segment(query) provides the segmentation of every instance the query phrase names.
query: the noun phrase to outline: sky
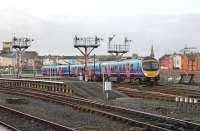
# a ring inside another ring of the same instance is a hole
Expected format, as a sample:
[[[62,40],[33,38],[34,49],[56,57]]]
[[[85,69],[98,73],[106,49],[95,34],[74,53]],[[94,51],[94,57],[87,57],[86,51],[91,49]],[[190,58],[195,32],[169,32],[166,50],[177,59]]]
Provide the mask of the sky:
[[[29,49],[38,51],[42,55],[54,54],[59,55],[81,55],[78,50],[73,47],[73,38],[75,35],[83,37],[91,37],[98,36],[104,39],[101,43],[100,47],[94,50],[95,55],[107,54],[107,48],[108,38],[114,34],[116,35],[114,42],[122,44],[124,37],[128,37],[128,39],[132,40],[130,52],[126,55],[137,53],[142,56],[149,55],[151,46],[152,44],[154,47],[155,55],[159,57],[166,54],[178,52],[186,46],[189,47],[196,47],[200,49],[200,0],[0,0],[0,43],[2,47],[2,42],[11,40],[14,34],[18,37],[30,37],[34,39],[34,41]]]

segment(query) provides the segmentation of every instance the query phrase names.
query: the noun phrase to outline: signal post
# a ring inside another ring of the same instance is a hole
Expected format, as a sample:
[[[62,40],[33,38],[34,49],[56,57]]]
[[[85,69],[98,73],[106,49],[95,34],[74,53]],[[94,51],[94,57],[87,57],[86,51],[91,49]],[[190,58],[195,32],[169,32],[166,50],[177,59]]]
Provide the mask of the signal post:
[[[85,74],[83,75],[85,75],[84,79],[86,80],[84,81],[88,81],[88,74],[89,76],[88,67],[88,58],[90,54],[94,49],[99,47],[100,45],[100,41],[104,40],[103,39],[99,37],[95,36],[96,37],[81,37],[75,36],[74,39],[74,48],[77,48],[81,53],[84,57],[85,68],[84,69]]]

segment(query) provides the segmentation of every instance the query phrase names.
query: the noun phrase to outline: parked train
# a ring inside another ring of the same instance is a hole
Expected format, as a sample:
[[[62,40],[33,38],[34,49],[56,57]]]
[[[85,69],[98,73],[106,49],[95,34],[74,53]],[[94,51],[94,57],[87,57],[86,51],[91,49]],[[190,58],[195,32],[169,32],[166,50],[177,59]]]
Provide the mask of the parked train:
[[[159,62],[155,58],[147,57],[146,58],[133,60],[121,61],[120,62],[116,61],[102,63],[90,64],[88,66],[88,76],[89,78],[93,78],[94,74],[96,79],[102,79],[103,75],[108,78],[113,77],[122,78],[126,78],[134,80],[145,81],[155,81],[159,80],[159,76],[160,70]],[[42,69],[43,76],[77,76],[82,75],[83,77],[85,73],[84,70],[84,65],[80,64],[81,65],[73,65],[68,64],[68,65],[47,66],[43,66]]]

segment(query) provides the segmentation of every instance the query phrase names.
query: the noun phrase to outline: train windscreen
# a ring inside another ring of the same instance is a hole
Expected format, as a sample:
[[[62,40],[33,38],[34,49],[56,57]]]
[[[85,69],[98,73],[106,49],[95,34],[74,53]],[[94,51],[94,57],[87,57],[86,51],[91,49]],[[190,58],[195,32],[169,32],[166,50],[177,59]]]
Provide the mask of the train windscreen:
[[[143,70],[150,71],[158,70],[159,69],[159,65],[158,62],[153,61],[149,61],[147,62],[143,62],[142,66],[143,64]]]

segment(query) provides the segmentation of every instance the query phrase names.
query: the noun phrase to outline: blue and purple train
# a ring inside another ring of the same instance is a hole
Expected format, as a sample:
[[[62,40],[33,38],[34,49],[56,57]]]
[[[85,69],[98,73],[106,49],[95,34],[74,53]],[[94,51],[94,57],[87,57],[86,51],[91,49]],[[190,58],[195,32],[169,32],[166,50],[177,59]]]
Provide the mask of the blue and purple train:
[[[117,61],[106,62],[93,64],[89,64],[88,67],[88,78],[92,78],[95,74],[95,79],[101,79],[103,75],[109,78],[111,77],[126,78],[135,80],[146,81],[152,80],[155,81],[159,80],[159,76],[160,70],[159,61],[154,58],[148,57],[144,57],[146,58],[140,59],[130,60],[117,62]],[[81,75],[85,76],[85,71],[84,66],[83,64],[77,65],[71,65],[67,65],[47,66],[43,66],[42,69],[43,76],[73,76],[75,77]]]

